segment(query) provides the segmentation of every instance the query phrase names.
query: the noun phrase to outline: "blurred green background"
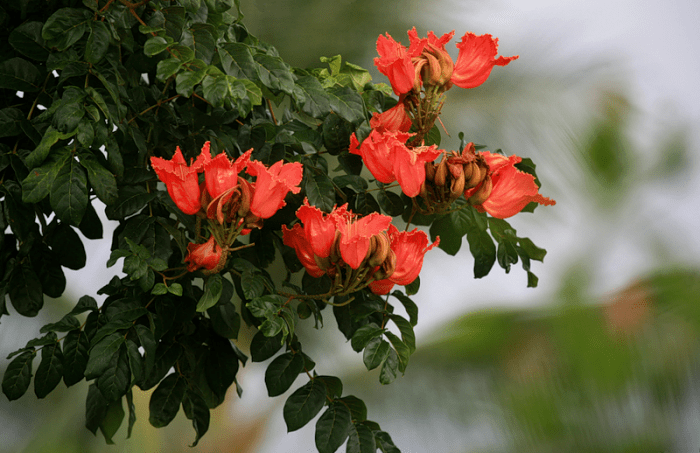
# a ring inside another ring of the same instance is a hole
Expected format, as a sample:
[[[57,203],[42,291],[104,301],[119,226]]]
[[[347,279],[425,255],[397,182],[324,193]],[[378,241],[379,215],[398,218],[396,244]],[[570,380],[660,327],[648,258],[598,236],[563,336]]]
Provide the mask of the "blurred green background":
[[[695,2],[596,0],[585,2],[539,0],[425,1],[241,1],[246,24],[254,35],[276,46],[284,59],[295,67],[320,67],[319,57],[337,55],[371,70],[375,82],[387,82],[372,66],[377,35],[387,32],[407,44],[406,30],[416,25],[419,35],[456,31],[456,40],[467,31],[499,37],[501,55],[521,57],[505,68],[496,67],[486,84],[471,90],[451,89],[441,118],[450,136],[443,134],[442,148],[459,147],[458,132],[471,141],[534,159],[544,195],[556,199],[558,205],[510,218],[513,227],[549,252],[545,261],[532,269],[541,278],[538,289],[526,289],[526,273],[516,268],[507,276],[498,268],[479,281],[472,278],[472,257],[465,251],[453,258],[436,249],[426,256],[419,295],[418,348],[403,378],[384,388],[334,328],[330,313],[326,316],[328,328],[318,332],[303,323],[299,328],[309,354],[318,360],[319,373],[343,376],[346,391],[367,401],[370,418],[380,423],[404,452],[696,452],[700,447],[700,238],[699,120],[700,112],[699,4]],[[112,447],[82,428],[86,387],[59,388],[41,402],[30,394],[15,403],[0,398],[1,452],[314,452],[312,425],[287,435],[281,409],[286,397],[268,398],[262,379],[266,364],[249,364],[238,377],[245,392],[240,400],[233,394],[212,413],[212,427],[196,448],[188,448],[195,435],[183,416],[159,431],[147,424],[148,393],[135,393],[138,422],[129,441],[119,432]],[[105,270],[102,276],[83,271],[71,274],[64,306],[53,304],[35,320],[12,315],[0,325],[0,352],[3,357],[36,335],[40,326],[63,315],[83,293],[93,295],[112,275]],[[109,253],[109,242],[95,246],[86,269],[103,269]],[[239,341],[245,348],[248,332]]]

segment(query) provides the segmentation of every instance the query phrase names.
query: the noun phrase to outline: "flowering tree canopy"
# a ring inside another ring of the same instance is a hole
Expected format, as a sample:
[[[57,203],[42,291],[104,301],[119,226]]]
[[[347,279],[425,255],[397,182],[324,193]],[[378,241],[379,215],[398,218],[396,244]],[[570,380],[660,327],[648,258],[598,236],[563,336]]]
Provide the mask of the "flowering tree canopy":
[[[473,88],[485,83],[494,66],[504,66],[518,57],[498,57],[496,38],[464,34],[455,63],[445,49],[455,32],[421,38],[413,28],[407,48],[387,34],[378,36],[376,65],[392,86],[373,82],[367,70],[336,57],[323,59],[329,68],[290,68],[270,45],[257,40],[243,25],[237,0],[164,0],[140,1],[86,0],[82,2],[26,2],[0,7],[3,43],[0,67],[0,223],[5,234],[0,238],[0,316],[9,315],[7,300],[18,316],[36,317],[46,297],[59,298],[66,289],[65,269],[82,269],[87,261],[82,239],[102,240],[104,230],[97,210],[116,222],[107,269],[121,262],[121,270],[96,293],[82,296],[66,316],[42,327],[35,338],[10,355],[1,390],[10,401],[24,396],[32,382],[38,399],[52,392],[62,379],[67,387],[88,380],[85,426],[110,442],[128,412],[128,433],[135,422],[133,391],[152,389],[149,422],[157,428],[170,424],[181,406],[195,429],[194,445],[208,431],[210,410],[222,403],[236,379],[239,367],[273,358],[264,377],[269,396],[276,397],[297,386],[285,401],[283,415],[289,431],[300,429],[321,412],[315,427],[318,452],[333,452],[346,442],[348,451],[399,451],[391,437],[369,416],[364,402],[343,392],[341,382],[326,365],[307,356],[296,332],[308,318],[320,330],[324,316],[332,316],[369,371],[378,367],[380,383],[388,384],[405,371],[414,348],[418,308],[411,298],[419,289],[424,256],[436,247],[457,254],[466,236],[474,262],[474,277],[485,277],[496,262],[506,271],[521,260],[530,287],[538,285],[530,260],[542,261],[546,252],[518,234],[504,219],[554,201],[540,194],[532,160],[490,152],[462,139],[454,150],[443,149],[437,121],[450,87]],[[251,344],[238,348],[241,321],[258,330]]]

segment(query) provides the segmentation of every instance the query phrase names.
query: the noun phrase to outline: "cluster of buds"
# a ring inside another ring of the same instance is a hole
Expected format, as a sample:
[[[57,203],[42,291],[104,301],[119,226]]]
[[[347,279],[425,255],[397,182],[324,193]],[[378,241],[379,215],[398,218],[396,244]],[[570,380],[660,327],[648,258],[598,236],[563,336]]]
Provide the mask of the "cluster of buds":
[[[298,193],[302,175],[302,165],[298,163],[284,164],[281,160],[269,167],[258,161],[250,159],[252,148],[232,162],[224,152],[212,157],[210,151],[210,143],[206,142],[197,158],[188,165],[178,146],[171,160],[151,156],[151,164],[160,180],[164,182],[169,193],[178,208],[186,214],[198,216],[196,237],[200,239],[199,225],[204,218],[208,223],[209,238],[203,243],[190,243],[185,261],[189,272],[202,268],[208,273],[216,273],[222,269],[237,237],[249,233],[252,228],[261,228],[262,220],[272,216],[285,205],[284,199],[289,192]],[[248,174],[257,178],[253,183],[240,175],[243,170]],[[200,183],[199,176],[204,173],[204,181]]]
[[[362,217],[352,213],[345,205],[333,209],[331,213],[326,214],[306,201],[297,211],[297,216],[302,223],[296,223],[291,230],[283,225],[283,243],[294,248],[300,261],[310,275],[317,278],[327,274],[333,283],[330,292],[323,297],[348,294],[369,286],[375,294],[387,294],[395,284],[406,285],[412,282],[421,271],[424,254],[438,244],[439,240],[430,245],[426,234],[419,230],[400,232],[391,223],[391,217],[375,213]]]
[[[425,164],[426,179],[421,188],[420,196],[424,199],[429,211],[434,212],[442,212],[448,210],[454,201],[464,194],[471,205],[480,205],[490,197],[493,187],[492,180],[489,174],[489,167],[481,153],[476,153],[473,143],[469,143],[461,153],[454,151],[444,153],[442,159],[439,163],[429,162]],[[466,197],[467,192],[471,195]]]

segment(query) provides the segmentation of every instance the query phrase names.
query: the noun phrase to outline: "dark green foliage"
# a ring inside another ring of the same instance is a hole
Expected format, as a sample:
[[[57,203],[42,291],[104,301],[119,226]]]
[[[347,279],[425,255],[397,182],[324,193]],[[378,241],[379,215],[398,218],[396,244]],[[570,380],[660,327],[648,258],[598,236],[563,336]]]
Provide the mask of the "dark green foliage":
[[[86,398],[85,426],[111,443],[128,410],[128,434],[135,423],[133,389],[152,390],[149,421],[155,427],[168,426],[181,407],[195,430],[194,446],[208,430],[211,409],[221,404],[235,380],[239,369],[248,359],[236,345],[242,321],[258,329],[250,346],[251,362],[270,360],[264,379],[270,396],[284,395],[300,377],[306,381],[287,398],[282,412],[289,431],[300,429],[317,416],[315,443],[321,453],[336,451],[347,439],[347,452],[398,451],[388,435],[367,418],[367,407],[358,397],[342,395],[343,385],[338,377],[315,374],[325,370],[303,351],[296,333],[299,321],[313,316],[316,328],[323,326],[322,310],[330,301],[339,328],[369,369],[378,369],[380,383],[388,384],[404,371],[416,346],[417,305],[409,298],[419,290],[420,280],[392,293],[409,317],[394,313],[394,305],[365,289],[327,301],[331,278],[291,277],[303,268],[293,250],[282,243],[281,225],[291,226],[304,199],[326,212],[345,203],[357,214],[382,213],[430,227],[431,235],[441,237],[440,248],[454,255],[466,236],[475,259],[475,276],[485,276],[496,261],[507,271],[520,258],[531,286],[537,285],[529,260],[542,260],[545,252],[526,238],[518,238],[507,222],[489,218],[468,206],[441,217],[412,214],[410,199],[364,178],[362,158],[348,153],[350,136],[367,137],[371,114],[394,106],[385,86],[373,85],[368,71],[336,57],[322,58],[323,68],[299,69],[285,63],[274,48],[247,33],[237,0],[186,0],[137,2],[67,1],[23,1],[19,7],[0,7],[2,49],[0,53],[0,227],[0,316],[7,315],[5,294],[19,316],[36,316],[44,304],[44,296],[61,297],[67,285],[63,269],[82,270],[87,261],[84,239],[102,239],[103,227],[97,212],[104,204],[107,218],[117,221],[108,268],[118,263],[126,277],[115,277],[97,293],[106,299],[100,304],[90,296],[80,298],[71,312],[39,329],[42,335],[9,356],[1,390],[10,401],[27,392],[34,374],[34,394],[42,399],[62,381],[69,387],[85,379],[91,382]],[[226,152],[232,159],[253,148],[252,158],[270,166],[282,160],[304,164],[301,193],[288,195],[285,207],[246,237],[253,247],[237,241],[221,273],[182,272],[188,243],[195,240],[195,216],[184,215],[175,205],[149,165],[152,156],[170,159],[178,145],[189,163],[209,141],[213,155]],[[269,273],[284,261],[284,282]],[[440,143],[440,132],[436,127],[427,137],[429,143]],[[524,170],[535,170],[531,161],[523,160]],[[285,293],[291,287],[299,299]]]

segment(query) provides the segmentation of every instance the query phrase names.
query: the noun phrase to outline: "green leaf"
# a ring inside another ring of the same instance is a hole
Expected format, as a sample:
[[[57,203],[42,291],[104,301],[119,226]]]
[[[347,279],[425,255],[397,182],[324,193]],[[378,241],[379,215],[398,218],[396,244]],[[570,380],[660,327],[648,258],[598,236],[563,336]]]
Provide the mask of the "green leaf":
[[[25,159],[28,168],[34,168],[42,164],[49,154],[51,147],[60,140],[68,138],[77,133],[77,130],[71,133],[64,134],[55,129],[50,125],[45,132],[40,143]]]
[[[85,332],[81,330],[72,330],[65,337],[63,343],[63,356],[64,372],[63,376],[64,384],[68,387],[80,382],[83,378],[88,359],[88,352],[90,345]]]
[[[359,123],[365,119],[365,111],[363,105],[363,101],[360,95],[355,91],[348,87],[340,87],[336,86],[327,91],[330,99],[330,106],[333,111],[342,118],[351,123],[355,124]]]
[[[36,353],[34,350],[23,352],[12,360],[7,367],[4,374],[2,384],[2,390],[10,402],[19,398],[28,390],[32,374],[32,362]]]
[[[288,352],[279,356],[272,361],[268,367],[265,374],[265,383],[268,391],[268,395],[272,397],[280,395],[289,389],[298,375],[303,372],[304,364],[304,357],[300,354],[295,354]]]
[[[59,172],[66,162],[71,156],[64,148],[52,154],[42,166],[30,170],[29,174],[22,182],[22,201],[26,203],[38,203],[48,195]]]
[[[385,335],[391,343],[398,356],[398,370],[404,373],[408,363],[411,352],[411,348],[398,337],[388,330]]]
[[[212,322],[212,326],[215,332],[224,338],[233,339],[237,339],[240,326],[240,316],[238,313],[234,304],[230,302],[223,302],[208,309],[207,312]]]
[[[535,260],[542,262],[546,254],[546,250],[538,247],[528,238],[518,238],[518,242],[521,248],[526,252],[528,257]]]
[[[104,437],[106,444],[113,445],[112,437],[115,435],[122,423],[125,413],[123,409],[121,399],[109,403],[102,421],[99,426],[100,430]]]
[[[348,437],[351,425],[351,415],[349,410],[346,406],[339,402],[333,402],[321,416],[316,424],[315,443],[319,453],[334,453],[343,443]]]
[[[376,453],[377,448],[374,435],[371,429],[363,424],[353,423],[350,427],[346,453]]]
[[[177,93],[184,97],[189,97],[192,95],[195,85],[199,84],[206,75],[206,71],[203,66],[206,66],[200,60],[196,60],[189,64],[187,71],[179,72],[176,77],[176,89]]]
[[[131,384],[131,371],[126,347],[122,346],[119,350],[118,354],[114,354],[110,362],[104,371],[97,379],[96,383],[103,396],[109,401],[113,401],[120,400],[123,395],[127,392]]]
[[[429,146],[433,145],[440,146],[441,138],[441,133],[439,128],[436,123],[429,131],[425,139],[425,146]]]
[[[211,76],[213,75],[207,75],[202,81],[202,93],[205,99],[211,103],[215,107],[222,107],[224,104],[224,100],[229,92],[229,85],[225,75]]]
[[[335,190],[332,182],[328,175],[319,171],[305,167],[303,185],[304,190],[310,204],[317,207],[323,211],[330,212],[335,204]]]
[[[262,332],[258,331],[254,336],[251,342],[250,348],[251,354],[251,360],[254,362],[260,362],[268,359],[281,349],[282,345],[282,338],[281,334],[273,337],[266,337]]]
[[[99,199],[106,205],[110,205],[116,202],[119,197],[119,193],[117,189],[117,181],[113,174],[99,163],[95,157],[90,153],[80,153],[80,164],[84,167],[87,172],[88,179],[92,188]]]
[[[35,65],[24,59],[19,57],[15,57],[7,60],[0,63],[0,87],[17,91],[32,92],[40,90],[42,81],[40,72]]]
[[[82,269],[86,263],[86,252],[80,238],[73,228],[63,222],[53,230],[51,234],[46,236],[46,242],[51,248],[58,261],[61,265],[70,269],[77,270]]]
[[[371,339],[365,348],[363,355],[363,362],[368,370],[372,370],[382,364],[389,354],[391,348],[390,344],[381,338]]]
[[[115,332],[103,338],[90,349],[89,354],[89,358],[86,366],[85,377],[88,379],[96,378],[106,370],[113,358],[118,352],[121,345],[125,342],[125,338],[123,334],[119,332]]]
[[[63,166],[56,177],[52,186],[50,197],[51,205],[54,209],[58,218],[63,222],[78,226],[85,212],[88,203],[87,180],[85,172],[76,159],[70,158]]]
[[[105,55],[109,47],[111,37],[107,25],[103,22],[98,20],[90,22],[91,30],[85,49],[85,60],[90,63],[95,64],[99,62]]]
[[[13,107],[0,109],[0,138],[19,135],[22,131],[21,123],[25,120],[25,116],[22,111]]]
[[[205,284],[204,291],[197,305],[196,310],[198,312],[203,312],[212,307],[218,302],[221,296],[223,288],[222,277],[218,274],[214,274],[209,276]]]
[[[80,8],[61,8],[51,15],[44,25],[42,32],[42,36],[48,46],[53,47],[60,51],[65,50],[79,40],[87,30],[92,20],[92,14],[88,10]]]
[[[43,305],[43,301],[42,285],[29,261],[26,260],[15,267],[11,274],[8,293],[13,306],[18,313],[23,316],[32,317],[36,316]]]
[[[37,369],[34,381],[34,390],[37,398],[43,398],[51,392],[60,382],[63,375],[63,355],[60,347],[60,343],[56,342],[42,348],[42,358],[40,364]]]
[[[343,390],[343,386],[342,382],[338,377],[332,376],[322,375],[315,378],[320,380],[325,384],[327,393],[327,397],[331,399],[339,398],[342,394]]]
[[[409,296],[415,295],[419,291],[420,285],[420,278],[418,275],[415,280],[409,284],[405,286],[406,295]],[[416,311],[417,313],[417,308]]]
[[[255,299],[261,297],[265,288],[265,278],[256,272],[248,270],[242,273],[241,278],[241,284],[245,299]],[[274,296],[268,301],[275,302],[278,300]]]
[[[150,57],[158,54],[166,50],[171,43],[165,38],[161,36],[152,36],[145,42],[144,47],[144,54]]]
[[[153,332],[144,325],[137,324],[133,327],[141,346],[144,350],[144,355],[145,359],[144,364],[144,376],[148,376],[151,372],[155,363],[157,346]]]
[[[411,354],[415,351],[416,347],[415,342],[415,334],[411,323],[404,318],[395,314],[388,316],[395,324],[399,329],[403,341],[409,349],[409,353]]]
[[[40,329],[40,333],[45,333],[50,331],[59,332],[68,332],[73,330],[80,329],[81,324],[78,320],[74,315],[70,313],[66,315],[58,322],[45,325]]]
[[[183,63],[179,59],[173,58],[168,58],[158,62],[156,70],[156,77],[158,81],[165,82],[169,78],[177,73],[181,68]]]
[[[295,93],[295,97],[300,105],[303,112],[315,118],[325,118],[331,111],[330,99],[319,80],[312,76],[302,76],[296,82]]]
[[[86,406],[85,427],[95,435],[98,428],[99,428],[106,416],[109,405],[109,403],[94,383],[89,386],[86,402]]]
[[[351,345],[353,349],[357,352],[362,351],[372,339],[376,338],[382,335],[384,329],[380,328],[377,324],[371,323],[357,329],[354,334],[351,340]]]
[[[367,408],[364,402],[360,399],[352,395],[347,396],[339,399],[338,401],[344,402],[345,406],[349,408],[353,422],[354,423],[365,421],[367,417]]]
[[[381,367],[380,372],[379,380],[381,384],[386,385],[390,384],[396,379],[399,366],[399,357],[394,349],[390,349],[388,354]]]
[[[90,121],[99,121],[99,113],[94,106],[88,106],[91,107],[90,114],[92,118],[86,118],[78,124],[77,133],[77,138],[79,143],[86,147],[90,147],[90,146],[94,140],[94,129]]]
[[[395,446],[389,434],[383,431],[378,431],[374,433],[377,446],[384,453],[401,453],[399,449]]]
[[[248,79],[252,81],[260,80],[259,71],[252,54],[249,46],[243,43],[226,43],[219,47],[218,52],[221,59],[222,66],[227,75],[242,79]]]
[[[485,231],[474,228],[467,233],[467,240],[469,244],[471,254],[473,255],[475,260],[474,265],[474,274],[475,278],[482,278],[488,274],[496,260],[496,248],[490,235]]]
[[[293,76],[288,65],[280,58],[262,54],[258,54],[253,57],[258,66],[260,80],[264,86],[276,91],[278,90],[290,95],[292,95],[295,85]]]
[[[214,335],[211,339],[210,352],[207,358],[205,368],[207,381],[213,393],[218,396],[222,402],[229,387],[234,383],[239,366],[238,361],[238,357],[229,340]]]
[[[404,209],[404,204],[400,196],[395,193],[382,190],[377,194],[377,200],[380,206],[385,213],[390,216],[395,217],[399,216],[403,213]]]
[[[318,414],[323,407],[326,401],[326,387],[324,383],[317,379],[311,379],[308,383],[295,391],[286,401],[283,410],[283,414],[288,432],[296,431],[305,425]]]
[[[459,231],[456,229],[451,217],[448,214],[437,218],[430,226],[430,235],[433,242],[438,237],[440,237],[440,242],[438,247],[450,255],[455,256],[461,247],[463,240],[464,233]]]
[[[119,196],[116,202],[106,208],[105,213],[110,220],[117,220],[131,215],[136,213],[142,209],[151,201],[157,197],[157,193],[153,192],[149,193],[143,186],[122,186],[119,191]]]
[[[151,396],[149,404],[149,421],[151,425],[157,428],[166,426],[174,419],[183,400],[187,385],[185,379],[177,373],[173,373],[163,379]]]
[[[188,388],[183,399],[182,404],[183,410],[187,418],[191,420],[196,433],[196,437],[193,443],[190,447],[195,447],[200,439],[208,431],[210,420],[210,411],[204,399],[197,393],[189,388]]]
[[[81,297],[76,305],[70,313],[73,314],[78,314],[82,313],[86,311],[97,311],[98,309],[95,299],[90,296],[85,295]]]
[[[132,430],[136,420],[135,406],[133,402],[133,395],[131,389],[126,393],[127,406],[129,411],[129,415],[127,433],[127,438],[131,437]]]
[[[368,215],[374,212],[380,212],[380,206],[372,195],[371,193],[363,192],[358,193],[355,199],[355,206],[353,210],[355,213],[363,215]]]
[[[10,33],[8,39],[9,44],[16,50],[25,56],[38,61],[46,61],[50,52],[41,36],[43,24],[44,23],[33,21],[21,24]]]

